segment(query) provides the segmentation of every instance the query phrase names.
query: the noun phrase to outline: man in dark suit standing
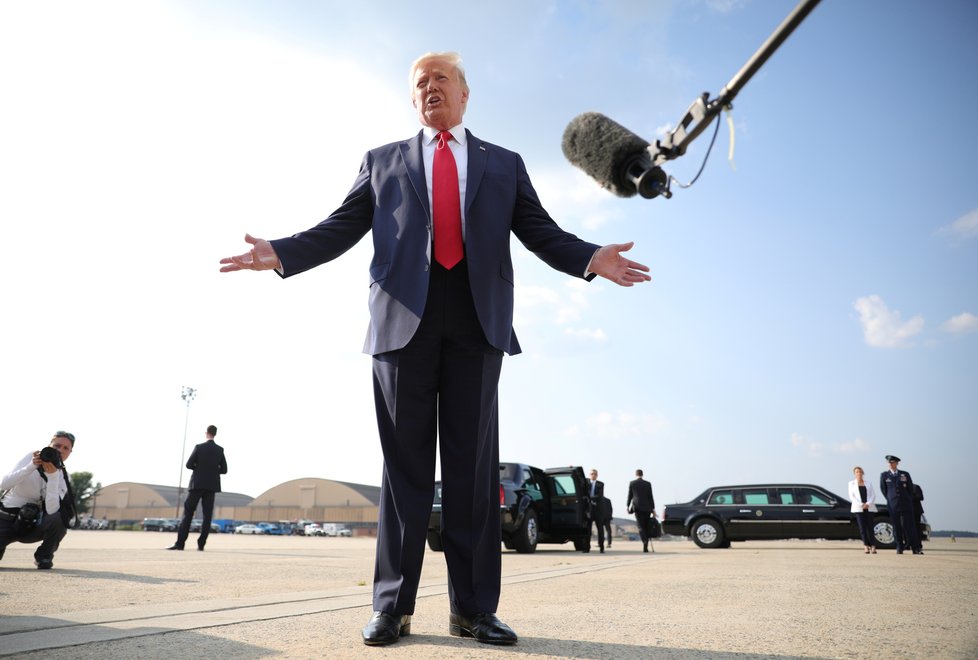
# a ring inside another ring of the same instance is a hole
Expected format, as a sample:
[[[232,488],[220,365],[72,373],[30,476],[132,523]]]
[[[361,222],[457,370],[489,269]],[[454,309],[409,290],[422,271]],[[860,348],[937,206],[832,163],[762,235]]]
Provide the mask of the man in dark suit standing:
[[[880,486],[880,491],[886,499],[896,544],[896,554],[903,554],[905,547],[909,545],[914,555],[923,553],[915,518],[913,494],[915,489],[910,473],[898,469],[900,458],[893,455],[887,455],[886,459],[889,465],[889,469],[881,473]]]
[[[285,278],[337,258],[370,231],[374,249],[370,270],[370,321],[363,351],[373,356],[375,408],[384,460],[373,593],[374,614],[361,634],[366,645],[383,645],[409,634],[425,549],[426,532],[434,491],[435,451],[440,451],[442,483],[442,541],[449,574],[449,633],[493,644],[514,644],[518,636],[496,617],[501,575],[497,390],[503,354],[521,352],[513,328],[514,272],[510,250],[511,234],[554,269],[588,281],[598,274],[624,287],[650,280],[645,266],[622,257],[632,243],[598,247],[562,230],[544,210],[518,154],[475,137],[461,122],[470,93],[458,54],[429,52],[410,67],[411,99],[423,129],[414,137],[368,151],[350,192],[340,207],[317,226],[288,238],[267,241],[246,235],[250,252],[222,259],[222,271],[274,269]]]
[[[605,535],[605,512],[603,503],[604,497],[604,483],[598,480],[598,470],[592,469],[590,473],[590,479],[587,484],[589,492],[591,516],[591,520],[589,524],[589,548],[584,552],[589,552],[590,548],[590,539],[595,523],[597,527],[598,542],[600,553],[604,553]]]
[[[650,517],[655,515],[654,499],[651,484],[643,479],[643,469],[637,469],[635,473],[637,478],[630,482],[626,505],[629,511],[633,511],[639,531],[640,537],[643,544],[643,552],[649,552],[650,538],[649,525]]]
[[[185,466],[193,471],[188,486],[188,494],[185,501],[184,514],[179,528],[177,542],[167,550],[183,550],[190,531],[191,523],[198,504],[202,502],[202,524],[197,543],[199,551],[203,551],[210,531],[215,497],[215,493],[221,492],[221,484],[220,475],[227,473],[227,465],[223,448],[214,441],[217,431],[216,425],[209,425],[206,431],[206,441],[196,445]]]
[[[606,544],[609,549],[612,547],[612,533],[613,511],[613,507],[611,499],[605,496],[602,501],[602,515],[604,520]]]

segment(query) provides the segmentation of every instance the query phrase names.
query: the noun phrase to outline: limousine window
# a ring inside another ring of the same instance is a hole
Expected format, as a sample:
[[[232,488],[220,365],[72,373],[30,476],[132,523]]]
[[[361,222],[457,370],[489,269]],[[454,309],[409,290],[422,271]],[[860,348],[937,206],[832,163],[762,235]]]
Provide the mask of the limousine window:
[[[823,493],[809,488],[797,488],[797,503],[803,505],[826,506],[831,506],[831,504]]]
[[[720,505],[729,504],[733,504],[733,492],[730,490],[719,490],[712,493],[708,504],[715,504]]]
[[[793,489],[779,488],[777,492],[779,500],[781,504],[794,504],[795,502]]]
[[[766,489],[752,490],[745,489],[743,492],[743,496],[744,504],[751,505],[768,505],[769,503],[768,493]]]

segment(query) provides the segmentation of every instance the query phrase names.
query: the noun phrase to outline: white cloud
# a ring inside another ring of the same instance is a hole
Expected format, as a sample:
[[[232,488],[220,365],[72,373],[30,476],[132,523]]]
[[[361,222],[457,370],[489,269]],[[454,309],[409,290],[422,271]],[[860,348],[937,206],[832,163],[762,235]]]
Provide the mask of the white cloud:
[[[577,224],[591,232],[620,218],[620,213],[615,206],[617,199],[594,180],[580,170],[574,169],[569,181],[566,168],[559,171],[534,171],[533,182],[540,198],[548,212],[565,228],[573,224]]]
[[[978,316],[965,312],[951,318],[942,325],[941,329],[948,333],[957,334],[965,334],[978,331]]]
[[[707,6],[714,11],[721,14],[726,14],[741,9],[745,6],[745,0],[707,0]]]
[[[662,413],[632,413],[624,411],[613,413],[605,411],[590,417],[584,423],[588,437],[596,439],[614,440],[638,438],[645,438],[658,434],[669,426],[668,419]],[[571,427],[565,431],[565,435],[572,436],[580,435],[580,427]]]
[[[816,457],[821,456],[823,451],[826,447],[824,443],[812,440],[794,431],[789,438],[792,446],[802,450],[811,457]],[[858,437],[850,441],[833,443],[829,448],[832,453],[843,454],[864,454],[871,450],[870,444],[863,439]]]
[[[810,440],[804,436],[796,432],[793,432],[790,437],[791,446],[804,450],[811,457],[820,456],[823,447],[822,443]]]
[[[837,453],[850,454],[860,454],[868,452],[872,447],[863,439],[858,437],[851,441],[838,443],[833,447],[833,451]]]
[[[899,311],[890,310],[880,296],[872,295],[857,299],[853,305],[859,315],[865,341],[868,345],[878,348],[897,348],[911,345],[910,339],[920,333],[924,325],[924,318],[918,315],[904,322]]]
[[[570,280],[565,282],[559,290],[543,286],[527,284],[521,280],[517,284],[515,296],[515,322],[517,326],[537,325],[543,322],[551,322],[555,325],[565,326],[580,319],[584,310],[590,306],[589,296],[593,293],[587,289],[588,284],[582,280]],[[527,270],[542,267],[531,262],[527,265]]]
[[[592,329],[590,328],[581,328],[577,329],[571,328],[564,329],[564,334],[574,338],[588,340],[598,343],[602,343],[607,341],[607,336],[603,329],[599,328]]]
[[[949,225],[943,227],[938,231],[942,234],[949,235],[957,239],[965,240],[978,237],[978,209],[974,209],[954,221]]]

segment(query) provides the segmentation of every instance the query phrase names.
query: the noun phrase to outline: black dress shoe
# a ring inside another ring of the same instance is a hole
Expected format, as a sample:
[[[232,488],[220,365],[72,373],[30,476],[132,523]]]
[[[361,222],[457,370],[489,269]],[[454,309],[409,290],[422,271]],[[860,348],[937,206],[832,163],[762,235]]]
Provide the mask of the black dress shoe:
[[[175,544],[165,549],[170,550],[174,550],[183,551],[184,547],[180,545]]]
[[[499,620],[495,614],[489,613],[478,614],[468,617],[459,614],[451,613],[449,631],[452,636],[463,637],[471,637],[482,643],[502,645],[511,645],[517,642],[517,635],[511,628]]]
[[[202,552],[204,551],[204,547],[202,546],[198,546],[197,550]]]
[[[48,570],[53,568],[53,561],[50,559],[35,559],[35,564],[37,569],[42,570]]]
[[[912,552],[915,555],[922,555],[925,553],[921,550],[916,550]]]
[[[386,645],[395,642],[402,636],[409,636],[411,615],[394,615],[384,612],[374,612],[373,616],[362,631],[363,642],[367,645]]]

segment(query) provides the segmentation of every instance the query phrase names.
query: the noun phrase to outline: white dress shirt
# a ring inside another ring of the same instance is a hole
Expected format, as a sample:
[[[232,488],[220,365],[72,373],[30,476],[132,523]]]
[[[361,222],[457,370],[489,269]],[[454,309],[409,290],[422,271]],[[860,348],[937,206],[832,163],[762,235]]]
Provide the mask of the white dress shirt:
[[[50,474],[46,473],[47,481],[38,473],[38,466],[33,465],[33,451],[17,464],[15,468],[0,481],[0,490],[8,490],[2,502],[5,507],[18,508],[28,503],[40,503],[43,495],[45,510],[49,515],[60,511],[60,501],[67,493],[67,486],[64,480],[62,469]]]

